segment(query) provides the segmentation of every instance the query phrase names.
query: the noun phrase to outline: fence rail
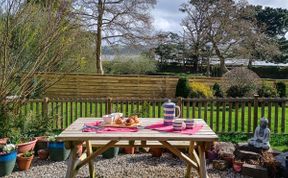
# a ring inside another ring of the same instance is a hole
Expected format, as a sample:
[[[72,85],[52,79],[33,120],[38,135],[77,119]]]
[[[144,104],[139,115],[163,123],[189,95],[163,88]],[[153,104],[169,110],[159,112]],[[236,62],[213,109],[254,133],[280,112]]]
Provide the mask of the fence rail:
[[[269,127],[272,133],[279,134],[288,134],[288,119],[286,118],[288,114],[288,98],[262,98],[254,97],[252,98],[212,98],[208,99],[202,98],[198,99],[190,98],[175,98],[171,100],[181,107],[181,117],[186,118],[203,118],[213,130],[219,133],[233,133],[237,132],[246,133],[252,133],[258,124],[259,118],[264,117],[268,118],[269,122]],[[60,98],[46,98],[44,99],[40,99],[28,100],[23,106],[21,110],[22,114],[26,115],[30,112],[43,116],[48,116],[53,119],[53,127],[59,129],[64,129],[79,117],[101,117],[106,114],[113,112],[122,112],[127,116],[133,114],[137,114],[141,117],[156,118],[163,118],[162,104],[168,99],[160,99],[150,98],[146,99],[140,98]]]

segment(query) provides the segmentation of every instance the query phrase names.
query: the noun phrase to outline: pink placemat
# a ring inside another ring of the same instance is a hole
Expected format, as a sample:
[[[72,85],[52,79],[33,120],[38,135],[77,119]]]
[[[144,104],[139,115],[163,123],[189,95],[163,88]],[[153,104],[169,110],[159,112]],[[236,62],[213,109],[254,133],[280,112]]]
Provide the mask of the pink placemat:
[[[198,123],[198,124],[196,123],[193,129],[185,129],[181,131],[176,131],[174,130],[172,125],[168,126],[166,126],[162,123],[164,122],[159,122],[154,124],[153,124],[149,126],[145,127],[145,129],[158,130],[156,131],[171,132],[176,133],[187,134],[191,135],[196,133],[198,131],[202,129],[203,125],[204,124]]]
[[[138,128],[136,127],[131,128],[119,127],[101,127],[101,121],[95,121],[97,122],[88,123],[84,124],[83,129],[82,127],[82,132],[90,132],[103,133],[120,132],[137,132],[138,130]]]

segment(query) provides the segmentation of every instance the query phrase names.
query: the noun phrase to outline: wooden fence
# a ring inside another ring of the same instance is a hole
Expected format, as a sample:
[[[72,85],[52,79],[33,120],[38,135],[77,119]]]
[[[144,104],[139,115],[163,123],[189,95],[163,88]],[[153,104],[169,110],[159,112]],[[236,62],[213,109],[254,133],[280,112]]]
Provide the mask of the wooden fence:
[[[111,75],[77,74],[66,74],[62,79],[45,91],[45,96],[52,97],[74,97],[78,98],[89,97],[97,98],[108,97],[126,97],[149,98],[171,98],[175,97],[176,86],[178,81],[178,77],[172,76],[131,75]],[[215,83],[220,83],[222,78],[202,77],[192,77],[188,79],[191,81],[198,82],[211,86]],[[61,74],[53,73],[45,73],[40,76],[50,79],[54,79],[61,76]],[[276,81],[267,79],[264,81],[271,82]],[[288,80],[280,80],[287,82],[288,85]]]
[[[177,98],[171,100],[181,107],[181,117],[186,118],[203,118],[213,130],[219,133],[233,133],[237,132],[244,133],[252,133],[255,128],[259,123],[259,117],[265,117],[269,119],[269,127],[274,134],[288,134],[288,107],[288,98],[261,98],[255,97],[253,98],[224,98],[202,99],[195,99]],[[46,98],[44,99],[28,100],[21,111],[25,115],[30,112],[36,113],[37,115],[48,116],[53,120],[53,127],[59,129],[64,129],[79,117],[101,117],[106,114],[113,112],[122,112],[127,116],[133,114],[137,114],[141,117],[156,118],[163,118],[162,104],[168,99],[152,99],[130,98],[85,98],[81,99],[69,98]]]

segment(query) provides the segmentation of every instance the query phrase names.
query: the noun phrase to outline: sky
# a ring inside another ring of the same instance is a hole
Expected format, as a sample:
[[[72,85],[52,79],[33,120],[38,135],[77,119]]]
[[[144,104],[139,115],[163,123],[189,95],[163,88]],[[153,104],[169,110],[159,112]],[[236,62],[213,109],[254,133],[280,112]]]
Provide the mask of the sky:
[[[171,31],[177,33],[182,31],[182,28],[180,24],[181,20],[185,15],[185,14],[179,11],[179,9],[180,5],[186,2],[188,2],[188,0],[158,0],[158,2],[154,10],[153,8],[152,14],[154,18],[154,27],[156,30],[163,31]],[[247,1],[251,4],[257,5],[268,6],[275,8],[279,7],[288,9],[288,0],[249,0]]]

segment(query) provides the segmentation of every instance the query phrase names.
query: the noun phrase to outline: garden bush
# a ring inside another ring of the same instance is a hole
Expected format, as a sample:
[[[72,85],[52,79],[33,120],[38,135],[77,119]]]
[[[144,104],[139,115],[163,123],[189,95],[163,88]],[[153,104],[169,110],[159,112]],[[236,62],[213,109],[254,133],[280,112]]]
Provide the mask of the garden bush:
[[[234,97],[250,97],[255,95],[256,94],[261,83],[261,80],[257,74],[250,70],[244,67],[239,67],[233,69],[222,76],[221,87],[225,93],[229,96]]]
[[[195,98],[195,97],[197,98],[202,97],[206,98],[213,97],[213,93],[209,86],[206,85],[201,83],[196,82],[192,82],[190,85],[191,90],[190,91],[190,96],[191,98]]]
[[[286,89],[286,84],[283,82],[277,82],[276,85],[277,92],[280,98],[281,97],[286,97],[287,96]]]
[[[189,96],[190,90],[189,82],[188,78],[184,77],[183,77],[179,78],[179,79],[177,83],[175,96],[178,97],[182,97],[187,98]]]
[[[221,86],[217,83],[215,83],[212,88],[213,92],[213,96],[218,97],[223,97],[224,95],[222,89],[221,91]]]
[[[262,84],[258,90],[258,95],[261,97],[276,97],[277,95],[277,91],[274,85],[273,85],[266,83],[262,83]]]
[[[156,61],[146,58],[148,57],[141,56],[137,56],[139,57],[130,58],[132,57],[119,57],[115,59],[112,61],[107,61],[103,63],[104,72],[108,74],[145,74],[154,73],[158,70],[157,69]]]

